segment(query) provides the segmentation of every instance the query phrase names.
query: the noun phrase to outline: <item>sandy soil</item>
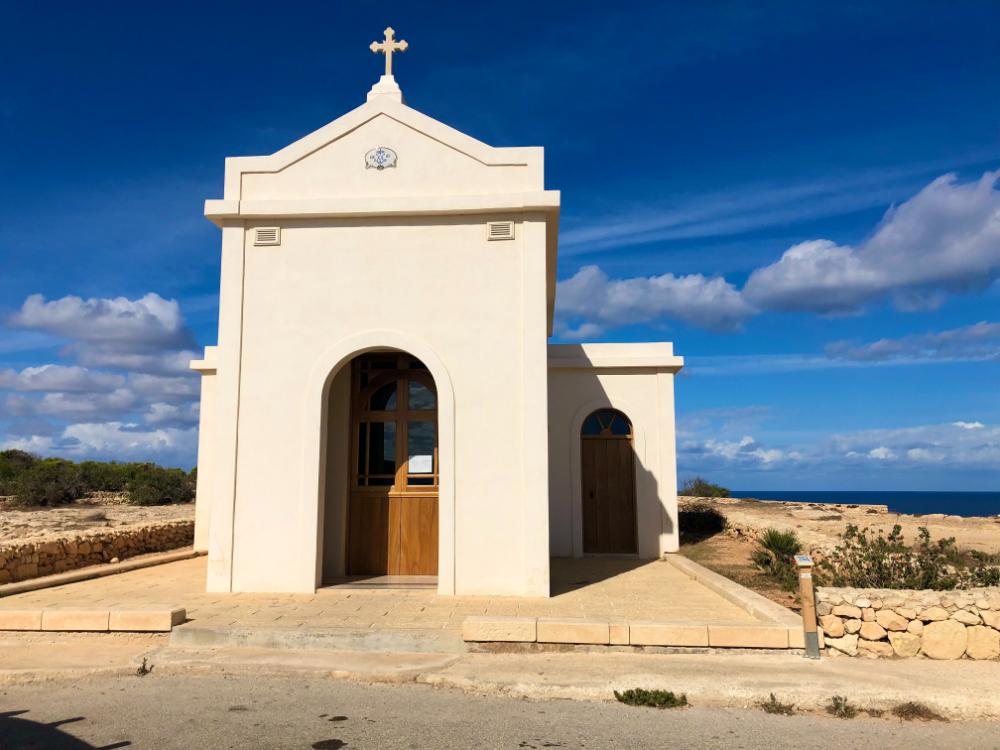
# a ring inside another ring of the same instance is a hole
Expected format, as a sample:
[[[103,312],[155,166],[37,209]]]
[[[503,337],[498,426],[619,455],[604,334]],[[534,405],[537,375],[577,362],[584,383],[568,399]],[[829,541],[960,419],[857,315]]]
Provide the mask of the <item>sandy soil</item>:
[[[760,530],[771,527],[783,530],[794,530],[805,546],[811,549],[829,549],[836,545],[840,535],[849,524],[889,531],[899,523],[908,542],[916,541],[919,526],[927,527],[933,539],[954,537],[960,548],[1000,554],[1000,518],[965,518],[940,514],[924,515],[907,515],[888,512],[884,505],[843,505],[733,499],[697,499],[717,506],[725,515],[731,528]],[[681,497],[680,502],[697,500]]]
[[[178,520],[194,520],[195,503],[147,507],[118,504],[109,504],[91,500],[81,500],[71,505],[58,507],[14,508],[0,505],[0,545],[33,541],[41,541],[112,528],[146,525],[150,523]]]

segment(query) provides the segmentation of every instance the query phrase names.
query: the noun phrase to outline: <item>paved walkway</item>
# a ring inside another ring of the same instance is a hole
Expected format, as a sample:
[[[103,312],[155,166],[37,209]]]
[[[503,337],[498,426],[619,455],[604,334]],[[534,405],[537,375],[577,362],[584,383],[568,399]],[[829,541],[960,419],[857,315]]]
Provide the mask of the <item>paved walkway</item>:
[[[200,627],[391,629],[440,629],[459,632],[464,618],[475,615],[549,617],[576,617],[621,621],[628,620],[758,622],[753,616],[668,563],[591,558],[575,560],[554,559],[552,566],[553,597],[547,599],[502,597],[440,596],[429,590],[366,590],[354,588],[324,588],[313,594],[205,593],[206,557],[201,557],[106,577],[0,598],[0,609],[81,608],[109,609],[185,607],[189,621]]]

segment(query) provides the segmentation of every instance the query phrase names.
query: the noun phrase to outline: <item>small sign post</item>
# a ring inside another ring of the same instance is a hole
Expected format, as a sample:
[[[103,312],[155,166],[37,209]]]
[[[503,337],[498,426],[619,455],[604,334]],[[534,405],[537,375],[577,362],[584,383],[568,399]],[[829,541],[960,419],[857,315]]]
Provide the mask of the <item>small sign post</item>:
[[[805,653],[806,658],[819,659],[820,657],[816,611],[812,573],[813,561],[809,555],[801,554],[795,556],[795,561],[799,571],[800,598],[802,605],[801,613],[804,633]]]

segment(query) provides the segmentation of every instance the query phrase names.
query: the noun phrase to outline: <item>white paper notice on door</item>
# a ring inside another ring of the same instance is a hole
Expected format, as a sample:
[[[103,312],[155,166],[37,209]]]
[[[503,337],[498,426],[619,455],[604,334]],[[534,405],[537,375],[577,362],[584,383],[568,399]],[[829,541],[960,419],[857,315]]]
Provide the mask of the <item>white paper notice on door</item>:
[[[433,455],[415,455],[409,457],[409,466],[408,471],[412,474],[428,474],[433,472]]]

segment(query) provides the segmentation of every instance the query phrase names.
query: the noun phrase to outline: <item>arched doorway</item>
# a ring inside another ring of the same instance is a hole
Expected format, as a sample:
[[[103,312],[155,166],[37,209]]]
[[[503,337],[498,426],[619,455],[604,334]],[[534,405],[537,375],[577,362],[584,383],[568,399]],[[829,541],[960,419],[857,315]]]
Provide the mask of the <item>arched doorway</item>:
[[[434,381],[423,362],[403,352],[372,352],[353,359],[351,366],[351,420],[346,552],[347,575],[383,575],[436,576],[438,572],[438,496],[439,484],[437,392]]]
[[[583,550],[585,554],[637,554],[637,538],[635,488],[635,470],[632,423],[623,413],[612,409],[600,409],[590,414],[584,421],[581,428],[581,449]]]

